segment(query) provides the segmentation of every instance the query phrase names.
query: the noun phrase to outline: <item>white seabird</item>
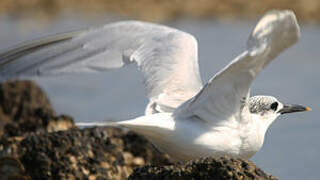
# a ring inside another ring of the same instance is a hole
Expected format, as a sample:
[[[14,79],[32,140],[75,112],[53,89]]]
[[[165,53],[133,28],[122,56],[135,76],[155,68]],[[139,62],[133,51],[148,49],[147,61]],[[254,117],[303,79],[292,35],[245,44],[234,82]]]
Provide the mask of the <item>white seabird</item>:
[[[203,86],[201,81],[198,64],[197,41],[192,35],[166,26],[137,21],[126,21],[108,24],[100,28],[95,28],[83,31],[60,34],[24,43],[0,53],[0,80],[6,80],[12,78],[40,75],[57,75],[65,73],[99,72],[114,68],[119,68],[132,63],[136,64],[143,74],[148,97],[150,101],[146,109],[146,115],[134,119],[111,123],[127,127],[145,136],[161,150],[178,160],[187,160],[200,157],[229,155],[233,157],[250,158],[262,147],[266,130],[270,125],[280,114],[310,110],[310,108],[298,105],[285,105],[272,96],[258,96],[250,97],[250,85],[264,67],[268,65],[277,55],[297,42],[300,32],[296,18],[293,12],[285,10],[283,11],[271,11],[262,17],[249,37],[246,50],[237,57],[233,61],[214,76]],[[77,123],[81,125],[110,125],[110,122],[94,123]]]

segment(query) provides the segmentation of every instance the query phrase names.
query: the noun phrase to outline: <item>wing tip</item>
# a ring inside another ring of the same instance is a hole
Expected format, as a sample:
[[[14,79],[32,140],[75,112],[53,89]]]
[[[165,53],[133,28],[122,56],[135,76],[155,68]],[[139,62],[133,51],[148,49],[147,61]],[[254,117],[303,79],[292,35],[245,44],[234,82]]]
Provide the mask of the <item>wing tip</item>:
[[[287,48],[297,42],[300,37],[300,28],[296,18],[295,13],[291,10],[271,10],[264,15],[259,21],[252,32],[247,43],[248,48],[249,48],[261,45],[261,43],[265,43],[266,45],[276,47],[280,49]]]
[[[287,27],[289,29],[295,29],[297,30],[297,34],[300,34],[300,30],[295,13],[291,10],[270,10],[272,11],[268,11],[259,21],[254,29],[252,33],[252,36],[257,36],[259,32],[260,32],[267,28],[271,25],[276,23],[279,24],[288,24]]]

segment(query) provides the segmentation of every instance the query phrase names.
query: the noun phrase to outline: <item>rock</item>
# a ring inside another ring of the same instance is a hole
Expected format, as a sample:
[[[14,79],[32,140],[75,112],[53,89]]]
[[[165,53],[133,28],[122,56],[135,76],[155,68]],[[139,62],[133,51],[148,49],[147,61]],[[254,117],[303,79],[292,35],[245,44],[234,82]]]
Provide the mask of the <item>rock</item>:
[[[126,151],[130,151],[134,157],[142,157],[142,159],[134,159],[133,162],[141,165],[145,164],[141,161],[145,161],[147,164],[150,163],[160,165],[167,165],[172,164],[172,161],[168,155],[160,152],[155,148],[153,144],[152,144],[145,138],[132,131],[128,131],[127,133],[121,134],[120,138],[123,140],[124,146],[124,150]]]
[[[41,88],[31,81],[12,81],[8,82],[0,83],[0,128],[1,132],[0,137],[0,157],[13,157],[17,158],[19,156],[18,149],[19,142],[31,133],[41,134],[42,133],[64,130],[76,127],[72,118],[66,115],[57,116],[51,105],[47,96],[41,89]]]
[[[1,121],[9,122],[10,121],[18,121],[22,119],[27,120],[34,115],[34,110],[39,109],[50,114],[55,115],[55,113],[51,106],[48,98],[44,92],[36,85],[30,81],[11,81],[5,82],[0,84],[0,113]]]
[[[63,131],[41,134],[42,135],[31,134],[18,144],[18,151],[19,159],[24,166],[28,175],[33,179],[67,179],[71,177],[77,179],[95,178],[116,179],[126,179],[132,173],[133,169],[139,166],[154,163],[153,160],[157,159],[156,163],[161,162],[164,164],[169,161],[166,156],[159,153],[151,153],[155,151],[150,143],[141,136],[135,135],[135,140],[134,145],[128,145],[132,143],[126,140],[132,136],[132,132],[114,128],[90,128],[88,129],[72,129],[67,131]],[[137,155],[135,147],[142,146],[139,153]]]
[[[239,159],[235,159],[227,157],[223,157],[219,158],[205,158],[199,159],[182,164],[173,165],[167,166],[160,166],[148,165],[140,168],[136,168],[133,172],[128,179],[131,180],[146,180],[179,179],[213,179],[217,180],[222,179],[232,179],[251,180],[255,179],[264,180],[279,180],[276,177],[266,174],[253,163],[248,160]]]
[[[8,81],[0,84],[0,131],[3,131],[0,135],[4,135],[8,137],[21,136],[26,133],[31,132],[42,132],[47,131],[49,132],[61,130],[66,130],[75,127],[73,120],[71,117],[65,115],[57,116],[51,105],[49,100],[47,96],[41,89],[41,88],[31,81]]]
[[[15,180],[27,180],[31,178],[25,174],[25,171],[23,166],[19,160],[14,158],[7,157],[5,158],[0,158],[0,176],[2,180],[10,180],[8,179]]]

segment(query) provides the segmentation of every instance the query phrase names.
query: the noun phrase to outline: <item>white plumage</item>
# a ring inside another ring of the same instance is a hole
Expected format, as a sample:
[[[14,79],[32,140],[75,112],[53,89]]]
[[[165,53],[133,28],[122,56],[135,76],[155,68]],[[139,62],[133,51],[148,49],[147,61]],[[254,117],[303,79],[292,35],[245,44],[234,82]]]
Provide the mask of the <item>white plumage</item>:
[[[299,39],[300,31],[294,13],[290,11],[271,11],[260,20],[249,37],[247,44],[247,49],[213,77],[202,87],[198,64],[197,41],[192,35],[169,27],[138,21],[126,21],[108,24],[103,27],[91,29],[79,32],[67,33],[25,43],[0,54],[0,75],[1,79],[34,75],[54,75],[63,73],[96,72],[122,67],[128,64],[135,63],[143,74],[145,87],[150,101],[146,109],[146,116],[139,117],[134,119],[111,123],[125,126],[144,135],[154,143],[159,148],[178,160],[186,160],[206,156],[218,156],[227,155],[238,157],[249,158],[257,152],[262,146],[265,132],[271,123],[282,113],[310,110],[302,106],[286,106],[273,97],[250,97],[250,86],[253,81],[263,69],[267,65],[280,53],[294,44]],[[110,123],[96,123],[77,123],[81,125],[109,125]]]

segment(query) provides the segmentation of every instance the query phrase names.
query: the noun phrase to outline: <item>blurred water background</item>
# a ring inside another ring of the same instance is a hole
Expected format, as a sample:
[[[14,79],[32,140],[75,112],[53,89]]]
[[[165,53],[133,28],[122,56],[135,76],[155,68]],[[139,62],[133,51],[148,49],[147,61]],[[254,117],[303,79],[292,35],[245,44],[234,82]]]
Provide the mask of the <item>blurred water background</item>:
[[[318,171],[320,164],[320,157],[319,153],[320,145],[320,122],[318,114],[320,107],[320,48],[320,26],[316,23],[303,23],[308,21],[300,22],[302,35],[299,43],[281,55],[263,71],[254,83],[251,91],[253,95],[265,94],[275,96],[281,101],[289,103],[296,103],[310,106],[314,111],[282,116],[272,125],[267,134],[263,148],[252,159],[258,166],[267,172],[282,179],[299,180],[297,179],[315,180],[320,178]],[[73,75],[44,78],[34,78],[47,92],[57,112],[72,115],[76,121],[100,121],[110,119],[126,119],[135,117],[143,114],[147,101],[142,83],[142,76],[133,65],[125,68],[99,74],[80,75],[72,76]],[[199,41],[199,59],[202,81],[206,81],[245,49],[247,37],[257,21],[258,15],[249,20],[233,18],[222,19],[212,16],[204,18],[186,16],[180,16],[176,18],[156,18],[152,20],[161,20],[165,24],[193,34]],[[10,13],[1,13],[0,18],[0,49],[7,48],[24,40],[28,40],[56,33],[96,26],[124,19],[134,19],[138,17],[111,14],[105,12],[87,16],[75,11],[70,12],[66,11],[48,17],[37,14],[30,15]],[[141,19],[151,19],[147,17]],[[301,19],[305,19],[304,15]]]

